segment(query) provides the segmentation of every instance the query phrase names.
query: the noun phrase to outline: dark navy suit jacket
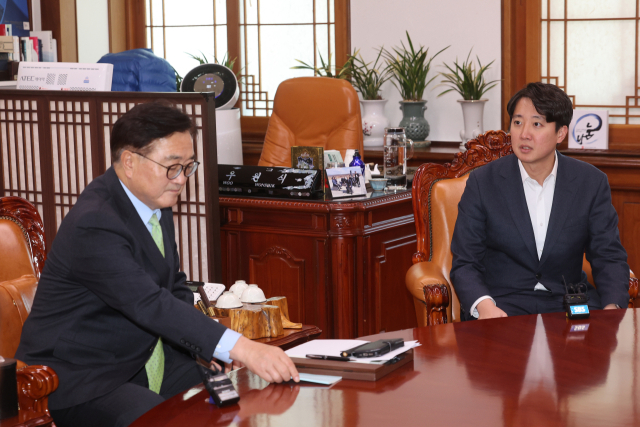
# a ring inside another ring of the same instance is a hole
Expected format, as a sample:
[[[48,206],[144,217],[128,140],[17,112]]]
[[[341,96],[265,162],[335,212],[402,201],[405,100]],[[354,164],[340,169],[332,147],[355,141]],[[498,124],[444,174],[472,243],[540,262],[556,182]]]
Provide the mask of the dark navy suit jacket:
[[[143,367],[150,356],[159,336],[178,350],[196,354],[207,360],[211,360],[216,345],[226,328],[205,316],[193,307],[193,294],[185,284],[186,276],[180,270],[171,208],[163,209],[160,222],[163,231],[165,258],[161,253],[122,187],[114,170],[110,168],[105,174],[92,181],[83,192],[62,223],[48,255],[38,287],[31,312],[25,323],[16,357],[30,364],[40,364],[52,367],[59,376],[59,388],[49,397],[49,408],[54,409],[67,408],[106,394],[126,382]]]
[[[453,257],[450,277],[460,301],[463,319],[477,299],[485,295],[496,297],[534,288],[538,281],[560,298],[565,292],[562,276],[573,285],[587,279],[582,270],[583,253],[591,264],[596,287],[602,306],[612,303],[627,307],[629,271],[626,252],[620,242],[617,225],[618,217],[612,205],[610,190],[606,175],[591,165],[562,155],[558,152],[558,167],[552,208],[542,255],[538,260],[535,239],[516,156],[510,155],[492,162],[471,172],[458,208],[458,214],[451,246]]]

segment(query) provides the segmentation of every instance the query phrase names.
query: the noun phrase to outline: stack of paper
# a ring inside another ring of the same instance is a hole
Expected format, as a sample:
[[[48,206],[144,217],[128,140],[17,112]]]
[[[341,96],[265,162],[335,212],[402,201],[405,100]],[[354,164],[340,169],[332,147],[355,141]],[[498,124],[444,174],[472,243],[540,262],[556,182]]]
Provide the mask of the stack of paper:
[[[306,358],[306,354],[312,354],[319,355],[340,357],[342,351],[350,349],[354,347],[368,343],[368,341],[358,340],[314,340],[290,349],[285,352],[289,357],[296,358]],[[378,357],[368,358],[357,358],[351,357],[349,362],[364,363],[383,363],[415,347],[420,346],[419,341],[405,341],[404,346],[398,349]]]

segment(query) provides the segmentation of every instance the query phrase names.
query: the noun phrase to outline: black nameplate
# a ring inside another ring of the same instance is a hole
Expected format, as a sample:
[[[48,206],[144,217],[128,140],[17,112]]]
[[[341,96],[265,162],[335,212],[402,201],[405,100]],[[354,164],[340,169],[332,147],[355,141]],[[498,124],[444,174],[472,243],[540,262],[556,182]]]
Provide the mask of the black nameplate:
[[[319,198],[323,193],[323,175],[321,170],[305,170],[281,167],[246,166],[238,165],[218,165],[219,183],[219,194],[227,194],[249,196],[298,198]]]

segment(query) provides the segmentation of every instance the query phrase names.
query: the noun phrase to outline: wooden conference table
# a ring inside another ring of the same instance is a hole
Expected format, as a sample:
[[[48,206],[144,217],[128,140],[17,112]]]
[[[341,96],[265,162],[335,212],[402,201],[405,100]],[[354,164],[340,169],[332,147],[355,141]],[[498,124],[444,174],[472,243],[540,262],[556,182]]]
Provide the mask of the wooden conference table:
[[[568,322],[563,313],[527,316],[433,326],[388,333],[370,337],[403,337],[407,340],[419,340],[423,345],[414,350],[414,361],[376,382],[344,380],[329,388],[292,384],[268,384],[245,369],[230,374],[241,396],[240,404],[221,409],[205,402],[207,395],[200,385],[161,404],[135,422],[133,427],[206,426],[411,426],[577,426],[640,426],[640,309],[593,311],[589,320],[581,322]]]

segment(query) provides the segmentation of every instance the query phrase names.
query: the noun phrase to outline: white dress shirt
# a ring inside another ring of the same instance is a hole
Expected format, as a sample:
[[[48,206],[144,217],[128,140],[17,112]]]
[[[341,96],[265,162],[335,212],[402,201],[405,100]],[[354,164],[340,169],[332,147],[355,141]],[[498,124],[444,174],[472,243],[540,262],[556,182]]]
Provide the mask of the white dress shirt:
[[[557,174],[558,162],[556,152],[552,172],[544,179],[542,187],[537,181],[530,177],[523,166],[522,162],[518,160],[525,196],[534,233],[536,246],[538,257],[540,260],[542,254],[546,237],[554,195]],[[476,307],[480,302],[486,299],[491,299],[495,305],[495,301],[488,294],[477,299],[471,307],[471,312],[474,317],[480,317]],[[539,282],[535,285],[534,290],[549,291]]]

